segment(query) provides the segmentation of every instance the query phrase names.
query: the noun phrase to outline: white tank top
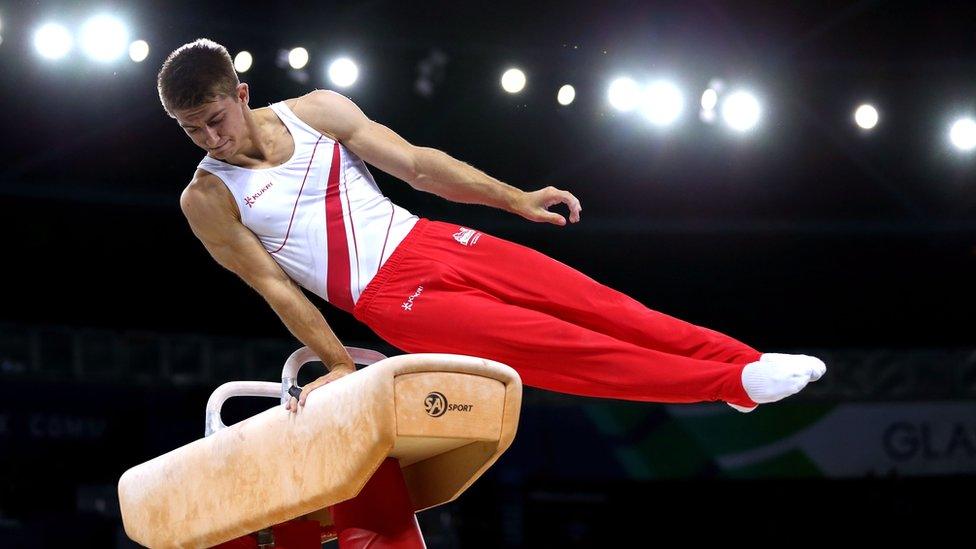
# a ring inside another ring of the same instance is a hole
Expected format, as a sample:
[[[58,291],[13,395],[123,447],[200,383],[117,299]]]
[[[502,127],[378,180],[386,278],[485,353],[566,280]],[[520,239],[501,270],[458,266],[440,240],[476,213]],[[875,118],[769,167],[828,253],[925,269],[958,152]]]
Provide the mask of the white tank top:
[[[198,167],[220,178],[233,194],[240,210],[242,223],[252,231],[279,265],[296,283],[345,311],[351,313],[362,292],[397,246],[417,222],[418,217],[393,203],[381,193],[363,161],[342,145],[303,122],[283,101],[269,106],[286,126],[296,144],[293,156],[281,166],[263,169],[251,169],[234,166],[208,156],[201,161]]]

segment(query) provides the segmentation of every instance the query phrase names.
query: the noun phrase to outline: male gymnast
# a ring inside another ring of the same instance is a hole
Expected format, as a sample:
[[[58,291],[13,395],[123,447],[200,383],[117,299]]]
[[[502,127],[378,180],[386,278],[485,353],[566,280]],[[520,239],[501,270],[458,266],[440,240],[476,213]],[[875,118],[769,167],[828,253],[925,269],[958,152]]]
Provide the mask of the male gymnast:
[[[296,338],[313,350],[330,371],[307,385],[285,407],[296,413],[314,389],[355,371],[354,363],[318,309],[299,288],[304,288],[362,321],[387,342],[409,353],[451,353],[485,357],[514,367],[526,385],[577,395],[670,403],[723,401],[743,413],[790,396],[825,374],[825,364],[814,356],[762,353],[726,335],[662,314],[542,253],[468,227],[419,217],[392,203],[380,191],[364,163],[368,163],[419,189],[455,202],[489,205],[535,221],[565,226],[566,218],[547,209],[559,203],[568,206],[570,223],[580,222],[581,203],[572,193],[551,186],[528,193],[501,182],[437,149],[414,146],[385,126],[369,119],[351,100],[325,89],[251,110],[248,84],[240,83],[226,47],[202,38],[172,51],[158,74],[158,91],[164,109],[206,154],[179,200],[191,228],[217,262],[237,275],[262,296]]]

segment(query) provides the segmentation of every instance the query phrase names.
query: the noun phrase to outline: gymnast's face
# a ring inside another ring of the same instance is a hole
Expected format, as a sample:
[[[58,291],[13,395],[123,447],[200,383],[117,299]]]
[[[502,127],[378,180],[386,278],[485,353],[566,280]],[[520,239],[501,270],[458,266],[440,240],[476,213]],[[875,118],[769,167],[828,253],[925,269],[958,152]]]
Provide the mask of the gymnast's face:
[[[214,158],[225,159],[231,158],[245,140],[247,133],[245,114],[247,107],[248,92],[246,84],[240,84],[237,89],[237,95],[233,97],[222,95],[211,101],[190,109],[175,111],[176,119],[193,142]]]

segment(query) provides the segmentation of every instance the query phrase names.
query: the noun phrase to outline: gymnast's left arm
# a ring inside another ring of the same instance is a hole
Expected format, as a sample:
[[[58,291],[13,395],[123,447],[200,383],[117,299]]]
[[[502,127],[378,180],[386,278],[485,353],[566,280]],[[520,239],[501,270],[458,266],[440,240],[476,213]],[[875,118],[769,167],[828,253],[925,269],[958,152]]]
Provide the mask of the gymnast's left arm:
[[[566,225],[566,219],[560,214],[548,211],[549,207],[561,203],[566,204],[569,209],[569,221],[573,223],[580,221],[581,203],[572,193],[550,186],[531,192],[526,192],[506,184],[463,162],[437,149],[412,145],[389,128],[371,120],[350,100],[341,94],[327,90],[316,90],[301,98],[296,106],[313,126],[331,135],[363,160],[408,183],[416,189],[434,194],[454,202],[492,206],[521,216],[532,221]]]

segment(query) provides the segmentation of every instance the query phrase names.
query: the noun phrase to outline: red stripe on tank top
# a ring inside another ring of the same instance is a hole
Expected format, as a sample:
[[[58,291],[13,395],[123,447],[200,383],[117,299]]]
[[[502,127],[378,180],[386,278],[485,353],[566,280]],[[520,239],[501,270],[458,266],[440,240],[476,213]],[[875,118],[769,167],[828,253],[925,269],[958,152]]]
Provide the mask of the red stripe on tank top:
[[[355,225],[349,200],[348,193],[348,184],[347,180],[344,176],[346,172],[342,172],[342,188],[346,203],[346,211],[348,212],[353,239],[356,262],[355,263],[357,270],[357,288],[359,287],[360,281],[360,272],[358,250],[358,246],[355,229]],[[341,147],[340,149],[340,158],[341,156]]]
[[[326,280],[326,285],[328,301],[334,305],[348,312],[352,312],[354,306],[350,286],[350,260],[339,188],[340,158],[339,143],[335,142],[333,151],[332,164],[330,171],[325,198],[327,240],[327,254],[328,262]]]
[[[320,135],[312,151],[308,166],[297,196],[295,202],[287,231],[283,242],[280,247],[268,253],[274,254],[283,249],[289,237],[292,225],[297,208],[298,203],[301,197],[303,188],[308,176],[315,154],[318,145],[322,138]],[[295,146],[297,147],[297,142]]]

